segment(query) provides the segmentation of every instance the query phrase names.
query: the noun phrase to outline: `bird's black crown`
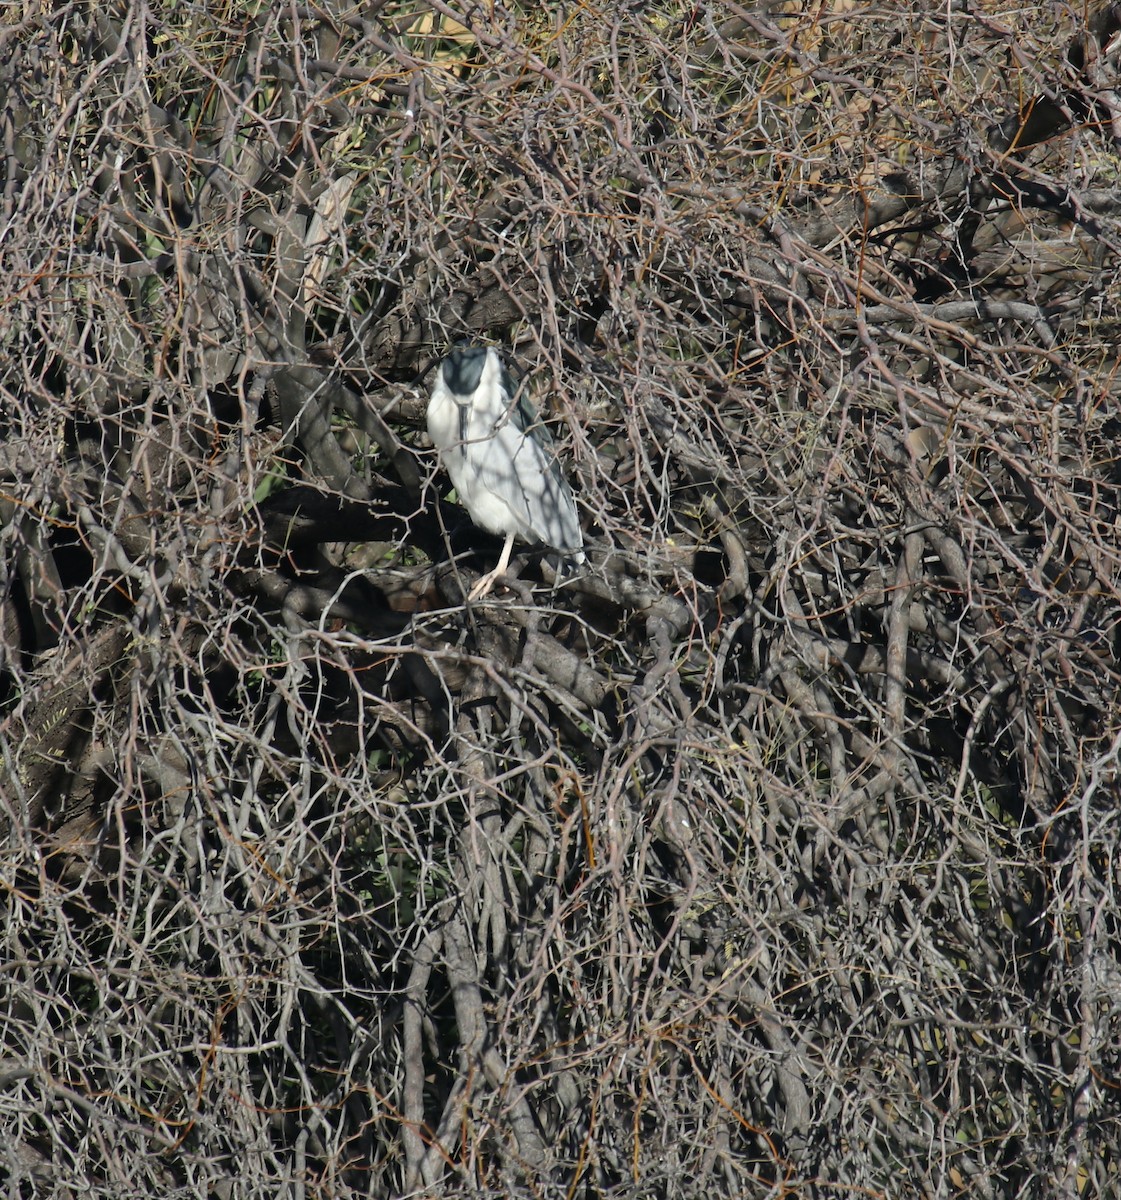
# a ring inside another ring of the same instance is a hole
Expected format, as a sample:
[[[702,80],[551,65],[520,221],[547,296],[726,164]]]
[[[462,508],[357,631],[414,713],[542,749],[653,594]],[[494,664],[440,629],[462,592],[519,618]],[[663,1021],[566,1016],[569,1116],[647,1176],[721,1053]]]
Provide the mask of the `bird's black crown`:
[[[478,387],[487,356],[487,348],[483,346],[455,347],[443,362],[442,369],[445,384],[454,395],[461,396],[471,396]]]

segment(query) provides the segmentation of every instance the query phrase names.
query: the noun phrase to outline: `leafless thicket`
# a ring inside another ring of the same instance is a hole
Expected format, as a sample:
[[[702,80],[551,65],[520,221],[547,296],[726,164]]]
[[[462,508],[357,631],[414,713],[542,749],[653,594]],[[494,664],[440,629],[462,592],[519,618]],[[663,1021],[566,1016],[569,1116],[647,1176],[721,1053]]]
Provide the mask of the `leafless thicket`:
[[[1121,14],[1115,5],[832,1],[770,4],[174,4],[17,5],[0,16],[0,529],[3,959],[0,965],[0,1168],[9,1196],[1032,1197],[1108,1195],[1121,1188],[1121,838],[1118,813],[1121,423]],[[557,589],[539,553],[525,551],[508,586],[478,605],[462,599],[498,548],[463,519],[421,431],[430,366],[465,336],[503,345],[552,419],[588,533],[588,571]]]

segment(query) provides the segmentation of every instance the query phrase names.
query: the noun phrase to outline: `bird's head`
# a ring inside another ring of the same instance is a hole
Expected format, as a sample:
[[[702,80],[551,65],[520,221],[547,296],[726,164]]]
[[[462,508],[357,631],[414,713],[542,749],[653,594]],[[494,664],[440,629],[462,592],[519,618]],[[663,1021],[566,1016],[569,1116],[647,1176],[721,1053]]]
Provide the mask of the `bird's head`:
[[[486,364],[489,349],[484,346],[462,346],[454,348],[442,362],[440,369],[444,384],[454,396],[462,398],[472,397],[477,390]]]

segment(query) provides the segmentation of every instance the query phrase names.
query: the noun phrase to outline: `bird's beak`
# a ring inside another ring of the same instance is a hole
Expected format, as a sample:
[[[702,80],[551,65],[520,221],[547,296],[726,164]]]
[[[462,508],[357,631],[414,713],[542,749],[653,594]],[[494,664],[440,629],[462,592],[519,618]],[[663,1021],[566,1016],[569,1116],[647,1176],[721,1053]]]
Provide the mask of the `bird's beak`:
[[[466,456],[466,445],[468,429],[469,403],[459,403],[457,400],[459,420],[459,438],[461,455]]]

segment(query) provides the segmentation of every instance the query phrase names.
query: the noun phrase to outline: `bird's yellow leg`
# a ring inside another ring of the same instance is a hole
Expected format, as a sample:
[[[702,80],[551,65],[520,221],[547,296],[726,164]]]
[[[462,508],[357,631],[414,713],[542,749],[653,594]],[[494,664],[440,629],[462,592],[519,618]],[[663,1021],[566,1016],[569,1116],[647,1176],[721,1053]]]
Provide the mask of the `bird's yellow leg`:
[[[509,564],[515,535],[511,533],[507,535],[503,549],[495,568],[477,581],[468,594],[468,599],[476,600],[485,596],[491,591],[496,580],[505,574]]]

